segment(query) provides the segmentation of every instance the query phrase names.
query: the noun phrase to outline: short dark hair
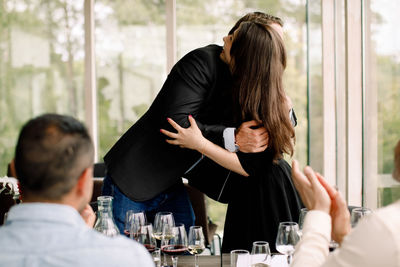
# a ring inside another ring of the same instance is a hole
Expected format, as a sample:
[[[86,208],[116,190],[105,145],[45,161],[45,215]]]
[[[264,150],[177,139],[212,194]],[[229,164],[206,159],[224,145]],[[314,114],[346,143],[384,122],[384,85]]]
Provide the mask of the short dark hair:
[[[257,11],[246,14],[241,18],[240,18],[229,32],[229,34],[233,34],[234,32],[239,26],[242,22],[247,21],[258,21],[262,24],[271,24],[275,23],[278,24],[283,27],[284,24],[282,20],[278,17],[265,13]]]
[[[63,115],[53,114],[44,114],[29,121],[24,125],[20,133],[17,144],[15,154],[15,165],[17,176],[20,183],[22,194],[39,196],[42,198],[52,200],[58,200],[75,186],[80,176],[85,169],[93,164],[93,155],[94,151],[91,139],[84,125],[72,117]]]

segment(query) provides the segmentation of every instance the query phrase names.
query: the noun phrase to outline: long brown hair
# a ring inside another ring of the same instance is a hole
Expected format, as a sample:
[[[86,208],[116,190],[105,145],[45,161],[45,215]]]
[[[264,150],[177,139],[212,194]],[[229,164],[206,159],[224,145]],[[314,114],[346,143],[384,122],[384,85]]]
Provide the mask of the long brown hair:
[[[267,129],[269,136],[269,147],[273,149],[274,153],[274,159],[282,158],[282,153],[293,155],[293,145],[295,134],[294,129],[290,121],[285,91],[284,91],[282,79],[283,73],[286,66],[286,53],[282,38],[270,24],[264,24],[265,20],[256,20],[252,21],[245,21],[241,23],[235,34],[230,52],[232,58],[231,67],[234,83],[234,102],[238,103],[237,112],[241,121],[254,120],[260,121],[263,127]]]

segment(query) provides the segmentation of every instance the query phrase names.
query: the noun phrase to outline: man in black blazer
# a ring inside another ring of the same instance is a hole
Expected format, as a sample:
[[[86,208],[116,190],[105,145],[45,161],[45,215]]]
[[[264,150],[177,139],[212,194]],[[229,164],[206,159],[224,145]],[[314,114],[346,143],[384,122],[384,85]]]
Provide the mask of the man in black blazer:
[[[192,115],[206,138],[231,150],[235,150],[235,143],[242,152],[259,152],[265,150],[268,138],[264,128],[252,129],[257,122],[248,122],[241,125],[236,132],[236,144],[234,140],[234,128],[227,127],[232,125],[232,96],[231,92],[232,80],[228,65],[220,58],[223,54],[223,48],[216,45],[210,45],[192,51],[179,60],[173,68],[159,93],[147,112],[124,134],[111,149],[104,158],[107,169],[107,174],[104,181],[103,194],[114,196],[114,217],[122,233],[125,214],[127,210],[145,211],[149,221],[153,221],[155,213],[159,211],[173,211],[176,223],[184,223],[187,229],[194,224],[194,214],[181,179],[184,174],[202,157],[198,152],[169,145],[165,140],[165,136],[160,133],[160,129],[172,130],[166,118],[171,118],[185,128],[189,126],[188,115]],[[282,26],[281,19],[258,12],[248,14],[239,20],[229,33],[231,34],[238,27],[241,21],[259,18],[266,19],[270,22]],[[214,169],[210,167],[210,176],[225,179],[224,175],[212,176]]]

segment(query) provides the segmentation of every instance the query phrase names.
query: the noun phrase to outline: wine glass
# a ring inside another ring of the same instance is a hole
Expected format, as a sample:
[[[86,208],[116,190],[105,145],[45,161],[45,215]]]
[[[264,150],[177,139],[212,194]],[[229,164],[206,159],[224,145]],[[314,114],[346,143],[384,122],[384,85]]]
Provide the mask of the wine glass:
[[[249,251],[240,249],[236,249],[238,250],[232,250],[230,253],[230,259],[231,267],[244,266],[248,266],[250,265],[249,254],[250,256]]]
[[[298,222],[300,234],[301,234],[303,227],[305,218],[308,211],[308,209],[307,208],[303,208],[300,210],[299,221],[300,222]]]
[[[269,246],[269,243],[265,241],[254,241],[253,244],[251,254],[252,255],[251,260],[252,265],[262,264],[266,264],[265,263],[270,255],[271,254]]]
[[[128,210],[126,213],[125,219],[124,230],[124,235],[128,237],[129,238],[137,239],[140,226],[145,225],[147,221],[145,213],[143,211],[139,212],[135,212],[134,210]]]
[[[190,253],[195,255],[195,267],[198,267],[198,254],[200,254],[204,251],[205,247],[205,240],[202,227],[200,226],[191,226],[189,232],[188,249]]]
[[[351,214],[351,226],[354,228],[358,223],[361,219],[362,218],[367,215],[372,213],[373,212],[369,209],[364,207],[359,207],[361,208],[356,208],[352,209]]]
[[[279,225],[278,232],[276,240],[276,249],[281,253],[287,255],[287,261],[290,266],[292,256],[294,252],[295,248],[295,246],[298,242],[300,240],[299,229],[298,224],[295,222],[281,222]]]
[[[166,240],[172,237],[172,229],[175,225],[175,223],[173,215],[171,212],[159,212],[157,213],[156,213],[154,221],[153,234],[154,237],[160,245],[157,247],[161,248],[161,241],[162,239]],[[167,265],[166,262],[166,257],[164,253],[164,261],[163,265]]]
[[[150,253],[152,253],[156,248],[156,241],[153,236],[153,227],[151,223],[147,223],[147,224],[140,226],[139,228],[137,241],[143,245],[148,251]]]
[[[178,257],[178,255],[182,255],[183,254],[187,251],[188,247],[188,241],[186,232],[184,224],[179,224],[173,227],[172,228],[172,236],[169,238],[164,238],[168,236],[163,234],[163,237],[161,243],[161,249],[164,254],[170,255],[173,263],[173,267],[177,267]]]

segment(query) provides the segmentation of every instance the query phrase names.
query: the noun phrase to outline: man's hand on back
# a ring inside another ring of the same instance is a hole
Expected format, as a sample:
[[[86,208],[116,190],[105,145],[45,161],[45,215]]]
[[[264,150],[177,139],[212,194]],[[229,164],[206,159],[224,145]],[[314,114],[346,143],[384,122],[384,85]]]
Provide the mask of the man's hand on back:
[[[248,153],[255,153],[264,151],[268,146],[269,137],[267,132],[264,127],[259,127],[260,123],[254,120],[248,121],[241,124],[241,126],[237,130],[235,136],[236,144],[241,152]]]

